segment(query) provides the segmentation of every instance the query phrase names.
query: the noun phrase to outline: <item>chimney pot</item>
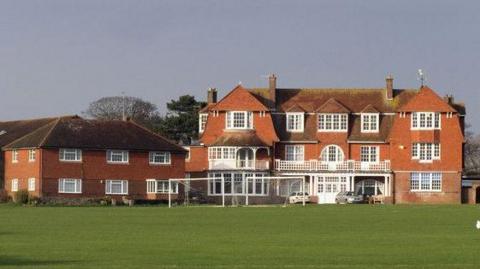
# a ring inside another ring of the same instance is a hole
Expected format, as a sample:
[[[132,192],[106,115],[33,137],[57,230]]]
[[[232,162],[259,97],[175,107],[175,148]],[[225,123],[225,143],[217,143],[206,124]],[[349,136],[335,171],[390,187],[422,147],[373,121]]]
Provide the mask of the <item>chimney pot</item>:
[[[387,100],[392,100],[393,98],[393,77],[390,75],[389,74],[386,78],[386,96]]]
[[[217,103],[217,92],[216,88],[210,88],[208,89],[207,98],[207,103],[210,104]]]

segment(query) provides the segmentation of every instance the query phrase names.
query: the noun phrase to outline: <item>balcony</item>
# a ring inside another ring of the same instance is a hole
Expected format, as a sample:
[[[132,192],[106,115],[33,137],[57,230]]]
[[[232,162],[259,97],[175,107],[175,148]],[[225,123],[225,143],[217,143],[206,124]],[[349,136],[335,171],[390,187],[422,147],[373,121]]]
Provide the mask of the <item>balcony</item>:
[[[268,160],[209,160],[209,170],[268,170],[270,165]]]
[[[381,161],[377,163],[359,162],[361,161],[350,160],[339,162],[323,162],[318,160],[298,161],[290,161],[275,159],[275,171],[305,171],[340,172],[356,172],[381,173],[390,172],[390,160]]]

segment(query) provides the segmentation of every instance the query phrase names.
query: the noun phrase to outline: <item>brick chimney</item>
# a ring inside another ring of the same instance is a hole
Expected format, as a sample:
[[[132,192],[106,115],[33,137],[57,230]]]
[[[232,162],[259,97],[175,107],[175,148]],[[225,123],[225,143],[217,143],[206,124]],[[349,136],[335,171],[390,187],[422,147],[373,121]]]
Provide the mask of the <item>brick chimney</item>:
[[[217,103],[217,92],[216,88],[209,88],[208,90],[207,99],[207,103],[210,104]]]
[[[390,75],[389,74],[386,78],[386,96],[387,100],[392,100],[393,98],[393,77]]]
[[[276,103],[276,80],[277,78],[275,74],[270,74],[268,78],[269,78],[269,100],[271,101],[271,105],[273,109],[274,108]]]
[[[454,103],[454,99],[453,95],[452,95],[446,94],[448,95],[445,95],[443,99],[444,99],[444,101],[450,105]]]

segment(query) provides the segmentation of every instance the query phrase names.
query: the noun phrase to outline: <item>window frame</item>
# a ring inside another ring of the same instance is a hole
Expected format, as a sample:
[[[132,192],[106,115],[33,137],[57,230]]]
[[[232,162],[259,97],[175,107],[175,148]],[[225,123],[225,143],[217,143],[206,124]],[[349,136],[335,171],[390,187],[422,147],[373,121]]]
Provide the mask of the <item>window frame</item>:
[[[299,162],[304,162],[305,160],[305,146],[303,145],[285,145],[285,159],[286,161]],[[289,150],[293,150],[293,152],[289,152]],[[293,159],[289,158],[293,156]],[[297,158],[300,157],[301,155],[301,158]]]
[[[433,143],[417,142],[413,142],[411,148],[411,159],[413,160],[417,160],[421,163],[431,163],[436,160],[441,160],[441,143]]]
[[[81,194],[82,192],[82,179],[74,178],[59,178],[58,181],[58,193],[71,194]],[[65,187],[67,182],[69,183],[73,183],[74,185],[74,191],[66,191],[66,189]]]
[[[127,150],[107,150],[106,153],[106,157],[107,163],[112,164],[129,164],[129,151]],[[117,154],[117,156],[120,152],[122,156],[122,160],[121,161],[117,161],[113,160],[112,159],[113,154]],[[126,159],[125,161],[125,157],[126,155]]]
[[[348,130],[348,113],[318,113],[317,116],[317,132],[347,132]],[[334,128],[335,124],[335,117],[338,117],[338,128]],[[328,125],[331,128],[327,128]]]
[[[361,132],[364,133],[378,133],[379,131],[379,123],[380,125],[379,117],[380,119],[379,113],[361,113],[360,118],[361,116]],[[372,128],[372,124],[375,123],[375,129]],[[373,116],[375,119],[375,121],[373,123],[372,118]],[[367,122],[365,118],[369,118]],[[367,130],[365,127],[368,126]]]
[[[12,149],[12,163],[18,163],[19,159],[18,161],[19,154],[18,150],[14,149],[13,151]]]
[[[59,161],[64,162],[82,162],[82,150],[77,148],[60,148],[59,151]],[[74,152],[75,156],[75,159],[72,160],[68,159],[67,159],[64,157],[68,155],[66,154],[70,154],[74,153],[71,151],[76,151]]]
[[[171,165],[171,152],[165,151],[150,151],[149,154],[149,164],[152,165]],[[158,154],[162,155],[166,155],[164,157],[165,162],[157,162],[155,161],[155,157],[160,157],[155,155],[159,155]]]
[[[18,178],[13,178],[15,179],[11,179],[11,187],[10,185],[11,192],[18,192],[19,188],[19,182]]]
[[[249,111],[227,111],[225,115],[226,122],[225,125],[227,130],[249,130],[254,129],[253,124],[253,112]],[[237,127],[235,127],[235,115],[237,114],[243,114],[244,117],[243,122],[243,126]]]
[[[411,115],[411,125],[410,123],[411,130],[441,130],[441,112],[412,112]]]
[[[330,144],[328,145],[327,145],[321,150],[320,155],[320,161],[323,163],[339,163],[345,161],[345,154],[340,146],[334,144]],[[331,147],[335,149],[334,155],[336,160],[334,161],[330,161],[330,157],[332,157]]]
[[[410,185],[410,192],[442,192],[443,182],[443,176],[441,172],[411,172],[409,181]],[[428,187],[424,186],[428,185]]]
[[[129,184],[128,180],[118,179],[108,179],[106,180],[105,181],[105,194],[108,195],[128,195],[129,188]],[[114,184],[118,184],[120,183],[121,185],[121,192],[119,193],[113,193],[112,190],[112,185]]]
[[[199,133],[203,133],[205,130],[206,125],[208,118],[208,113],[199,113]]]
[[[169,193],[168,186],[169,180],[159,179],[148,179],[146,180],[147,184],[147,188],[146,193],[151,194],[167,194]],[[179,183],[177,182],[171,182],[172,189],[171,194],[178,194],[179,192]],[[158,187],[162,186],[161,187],[161,188]],[[154,188],[154,190],[151,189]]]
[[[380,147],[378,146],[371,146],[363,145],[361,146],[360,147],[360,161],[363,163],[379,163],[380,161]],[[373,161],[372,154],[373,153],[375,158]],[[367,157],[368,160],[364,160],[364,157]],[[366,152],[364,152],[364,149],[367,149]],[[372,152],[373,149],[376,152]]]
[[[286,113],[286,128],[287,132],[299,133],[304,132],[304,123],[305,119],[304,114],[303,112],[290,112]],[[292,123],[294,128],[290,128],[290,127],[291,122]]]
[[[34,178],[28,178],[27,183],[27,189],[30,193],[31,192],[35,191],[36,187],[36,179]]]
[[[28,162],[35,162],[36,160],[36,149],[29,149],[28,152]]]

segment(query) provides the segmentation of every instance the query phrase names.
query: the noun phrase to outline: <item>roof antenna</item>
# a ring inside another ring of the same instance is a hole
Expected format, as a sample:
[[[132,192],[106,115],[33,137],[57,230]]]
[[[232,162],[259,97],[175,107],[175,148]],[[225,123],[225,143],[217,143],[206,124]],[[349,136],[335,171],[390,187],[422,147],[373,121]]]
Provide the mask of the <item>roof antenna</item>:
[[[421,87],[423,87],[425,83],[426,79],[425,74],[424,74],[422,69],[418,69],[418,80],[422,81],[421,82]]]

